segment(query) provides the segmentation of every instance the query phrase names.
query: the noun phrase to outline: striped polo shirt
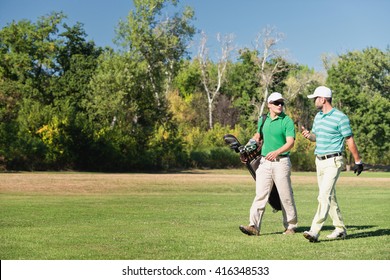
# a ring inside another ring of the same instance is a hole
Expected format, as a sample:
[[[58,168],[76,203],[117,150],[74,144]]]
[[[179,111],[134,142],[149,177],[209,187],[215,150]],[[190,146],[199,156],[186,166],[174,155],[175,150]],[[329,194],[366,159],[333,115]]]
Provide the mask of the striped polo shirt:
[[[316,114],[313,125],[312,131],[316,136],[316,147],[314,153],[317,155],[323,155],[335,153],[339,152],[343,152],[344,148],[344,140],[345,138],[353,135],[351,130],[349,118],[343,113],[337,109],[333,108],[331,111],[325,114],[321,111]]]

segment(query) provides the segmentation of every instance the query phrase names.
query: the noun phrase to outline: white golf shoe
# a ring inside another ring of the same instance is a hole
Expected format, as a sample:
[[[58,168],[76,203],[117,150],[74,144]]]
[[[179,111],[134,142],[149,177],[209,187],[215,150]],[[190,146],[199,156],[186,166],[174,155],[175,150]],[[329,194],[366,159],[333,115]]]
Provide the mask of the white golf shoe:
[[[327,235],[327,238],[332,240],[335,239],[345,239],[346,237],[346,230],[342,231],[338,231],[340,230],[335,229],[331,234]]]

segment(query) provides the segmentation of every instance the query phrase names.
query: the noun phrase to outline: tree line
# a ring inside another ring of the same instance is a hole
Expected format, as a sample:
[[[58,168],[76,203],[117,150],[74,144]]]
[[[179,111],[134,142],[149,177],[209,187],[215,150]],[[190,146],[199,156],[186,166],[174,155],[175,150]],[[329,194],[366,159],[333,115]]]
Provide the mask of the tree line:
[[[334,92],[334,106],[346,113],[350,118],[355,138],[364,162],[372,164],[390,164],[389,142],[390,120],[390,77],[390,52],[372,47],[322,59],[327,73],[320,73],[303,65],[288,62],[277,47],[282,35],[269,26],[260,32],[253,49],[232,49],[233,36],[218,36],[221,49],[220,58],[212,60],[208,55],[207,37],[203,32],[198,54],[191,56],[189,46],[197,32],[193,22],[195,13],[191,7],[179,9],[179,0],[145,0],[134,2],[135,7],[124,21],[119,22],[115,40],[119,50],[98,46],[92,41],[86,41],[87,35],[81,23],[70,26],[65,22],[66,16],[58,11],[40,18],[35,22],[24,20],[7,24],[0,31],[0,165],[3,170],[68,170],[114,172],[151,171],[190,168],[224,168],[241,166],[238,156],[226,147],[222,138],[225,133],[235,134],[243,142],[247,141],[256,130],[258,117],[265,111],[266,96],[273,91],[281,92],[287,99],[286,113],[290,115],[296,124],[297,138],[291,157],[294,170],[314,170],[313,144],[301,138],[300,126],[310,127],[317,110],[307,97],[318,85],[327,84]],[[346,151],[348,162],[353,162],[350,153]]]

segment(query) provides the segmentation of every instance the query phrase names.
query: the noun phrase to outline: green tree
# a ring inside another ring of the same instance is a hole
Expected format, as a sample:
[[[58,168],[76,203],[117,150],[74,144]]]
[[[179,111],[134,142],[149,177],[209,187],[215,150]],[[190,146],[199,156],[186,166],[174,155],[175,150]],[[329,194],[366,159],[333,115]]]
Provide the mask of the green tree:
[[[258,118],[259,105],[259,98],[261,91],[261,86],[258,77],[258,68],[253,59],[256,52],[245,49],[239,51],[239,56],[237,61],[230,66],[230,70],[227,74],[227,80],[221,91],[228,97],[232,104],[232,106],[238,110],[239,117],[236,124],[231,124],[232,127],[238,123],[245,127],[253,127],[254,122],[256,122]]]
[[[5,158],[10,168],[34,169],[39,168],[62,168],[72,166],[72,162],[79,153],[73,150],[74,144],[80,140],[76,122],[79,105],[85,94],[85,89],[96,66],[96,60],[101,50],[95,47],[94,43],[85,41],[86,35],[80,23],[71,28],[65,24],[61,25],[65,16],[61,13],[55,13],[39,18],[36,24],[25,20],[10,23],[0,31],[0,118],[7,121],[0,128],[4,141],[0,143],[0,152]],[[59,35],[59,29],[66,30]]]
[[[1,118],[8,121],[1,125],[1,134],[7,142],[1,142],[0,150],[8,164],[21,165],[25,168],[36,166],[33,162],[43,162],[45,157],[44,145],[37,134],[37,128],[44,124],[43,120],[47,114],[47,110],[43,110],[44,106],[53,103],[53,97],[47,89],[51,82],[51,76],[57,74],[57,69],[55,63],[55,58],[57,47],[55,36],[58,30],[57,26],[65,16],[60,13],[53,13],[48,16],[40,18],[35,24],[25,20],[10,23],[0,31],[0,82]],[[30,114],[29,110],[37,114]],[[39,108],[36,112],[33,108]]]
[[[195,32],[194,28],[190,23],[194,15],[192,8],[186,7],[182,13],[176,12],[170,17],[162,15],[164,10],[169,2],[175,8],[178,4],[179,0],[134,0],[135,10],[130,12],[126,21],[120,21],[117,30],[117,43],[122,46],[125,52],[130,52],[133,59],[145,63],[148,77],[148,81],[152,87],[158,104],[163,104],[172,82],[180,67],[181,59],[188,55],[188,44]]]
[[[184,134],[185,130],[190,127],[199,127],[202,129],[207,129],[208,123],[207,105],[204,101],[204,96],[202,92],[203,88],[201,81],[201,74],[199,65],[199,61],[196,59],[191,61],[189,60],[185,61],[174,81],[174,88],[176,89],[169,94],[169,99],[170,111],[173,115],[175,121]]]
[[[297,126],[299,131],[300,131],[302,125],[305,127],[310,129],[314,117],[317,111],[311,100],[307,98],[307,95],[311,94],[317,86],[324,84],[325,80],[325,76],[322,74],[314,71],[314,69],[309,69],[307,66],[295,65],[290,71],[284,81],[285,87],[283,91],[284,96],[287,100],[286,105],[286,111]]]
[[[366,162],[374,164],[390,164],[390,158],[389,152],[390,148],[389,136],[390,130],[390,78],[389,74],[390,70],[390,50],[382,51],[376,48],[368,48],[361,51],[353,51],[340,56],[338,62],[329,69],[327,83],[334,93],[334,104],[348,115],[350,119],[352,128],[361,154]]]
[[[137,150],[145,149],[145,141],[151,134],[158,114],[154,109],[157,105],[150,88],[141,82],[146,79],[145,74],[140,64],[134,61],[126,54],[121,55],[112,51],[108,51],[99,58],[99,65],[89,85],[88,98],[83,104],[84,110],[86,113],[94,145],[88,148],[89,152],[92,156],[90,164],[99,161],[108,165],[98,167],[103,170],[110,166],[111,162],[117,162],[115,166],[124,165],[127,157],[134,159],[129,163],[131,168],[136,166],[139,158]]]
[[[98,65],[98,57],[102,54],[103,49],[96,46],[93,41],[86,41],[87,34],[85,32],[81,23],[76,23],[73,27],[63,23],[63,31],[58,36],[59,43],[56,58],[56,63],[58,66],[59,74],[52,77],[53,82],[50,90],[55,99],[51,106],[55,114],[54,120],[59,120],[61,130],[56,141],[52,143],[61,146],[61,158],[63,165],[76,168],[86,168],[83,163],[88,156],[86,153],[86,147],[91,143],[91,138],[86,127],[88,123],[82,105],[87,97],[88,86],[93,76]]]
[[[115,114],[108,114],[111,124],[104,129],[108,129],[113,125],[129,120],[127,130],[121,131],[132,135],[132,141],[135,151],[130,157],[141,165],[146,161],[141,162],[142,158],[150,158],[162,166],[166,166],[170,164],[163,163],[164,153],[169,154],[171,149],[176,151],[180,141],[176,141],[177,136],[175,127],[167,106],[167,95],[171,88],[172,83],[180,68],[182,61],[188,54],[188,44],[195,32],[194,28],[190,23],[194,15],[193,10],[187,7],[181,12],[170,13],[170,17],[164,16],[176,8],[179,1],[173,0],[134,0],[135,10],[130,12],[126,21],[120,21],[117,31],[117,43],[122,46],[125,63],[121,68],[119,61],[114,62],[123,70],[127,71],[127,76],[117,80],[109,91],[112,95],[107,97],[107,91],[103,89],[100,93],[93,91],[99,98],[115,100],[115,103],[125,101],[121,106],[117,106],[117,110],[124,109]],[[100,86],[109,87],[110,83],[101,79]],[[162,148],[155,145],[149,146],[152,142],[159,143],[167,144]],[[102,114],[108,113],[106,109],[102,107]],[[126,79],[126,83],[117,83],[122,79]],[[155,141],[154,137],[158,137],[161,142]],[[120,117],[126,113],[126,120]],[[164,158],[169,161],[172,157],[168,156]],[[113,77],[118,77],[119,73],[114,73]],[[173,6],[166,9],[170,2]],[[146,152],[149,156],[142,157]],[[107,124],[107,118],[103,124]]]

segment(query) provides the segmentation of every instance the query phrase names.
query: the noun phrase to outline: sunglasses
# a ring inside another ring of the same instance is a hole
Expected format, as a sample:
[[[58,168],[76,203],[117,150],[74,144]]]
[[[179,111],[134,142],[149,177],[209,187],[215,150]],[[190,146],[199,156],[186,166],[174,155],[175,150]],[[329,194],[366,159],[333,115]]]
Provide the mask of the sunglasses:
[[[274,101],[270,103],[274,105],[276,106],[280,106],[278,105],[284,106],[285,103],[282,101]]]

